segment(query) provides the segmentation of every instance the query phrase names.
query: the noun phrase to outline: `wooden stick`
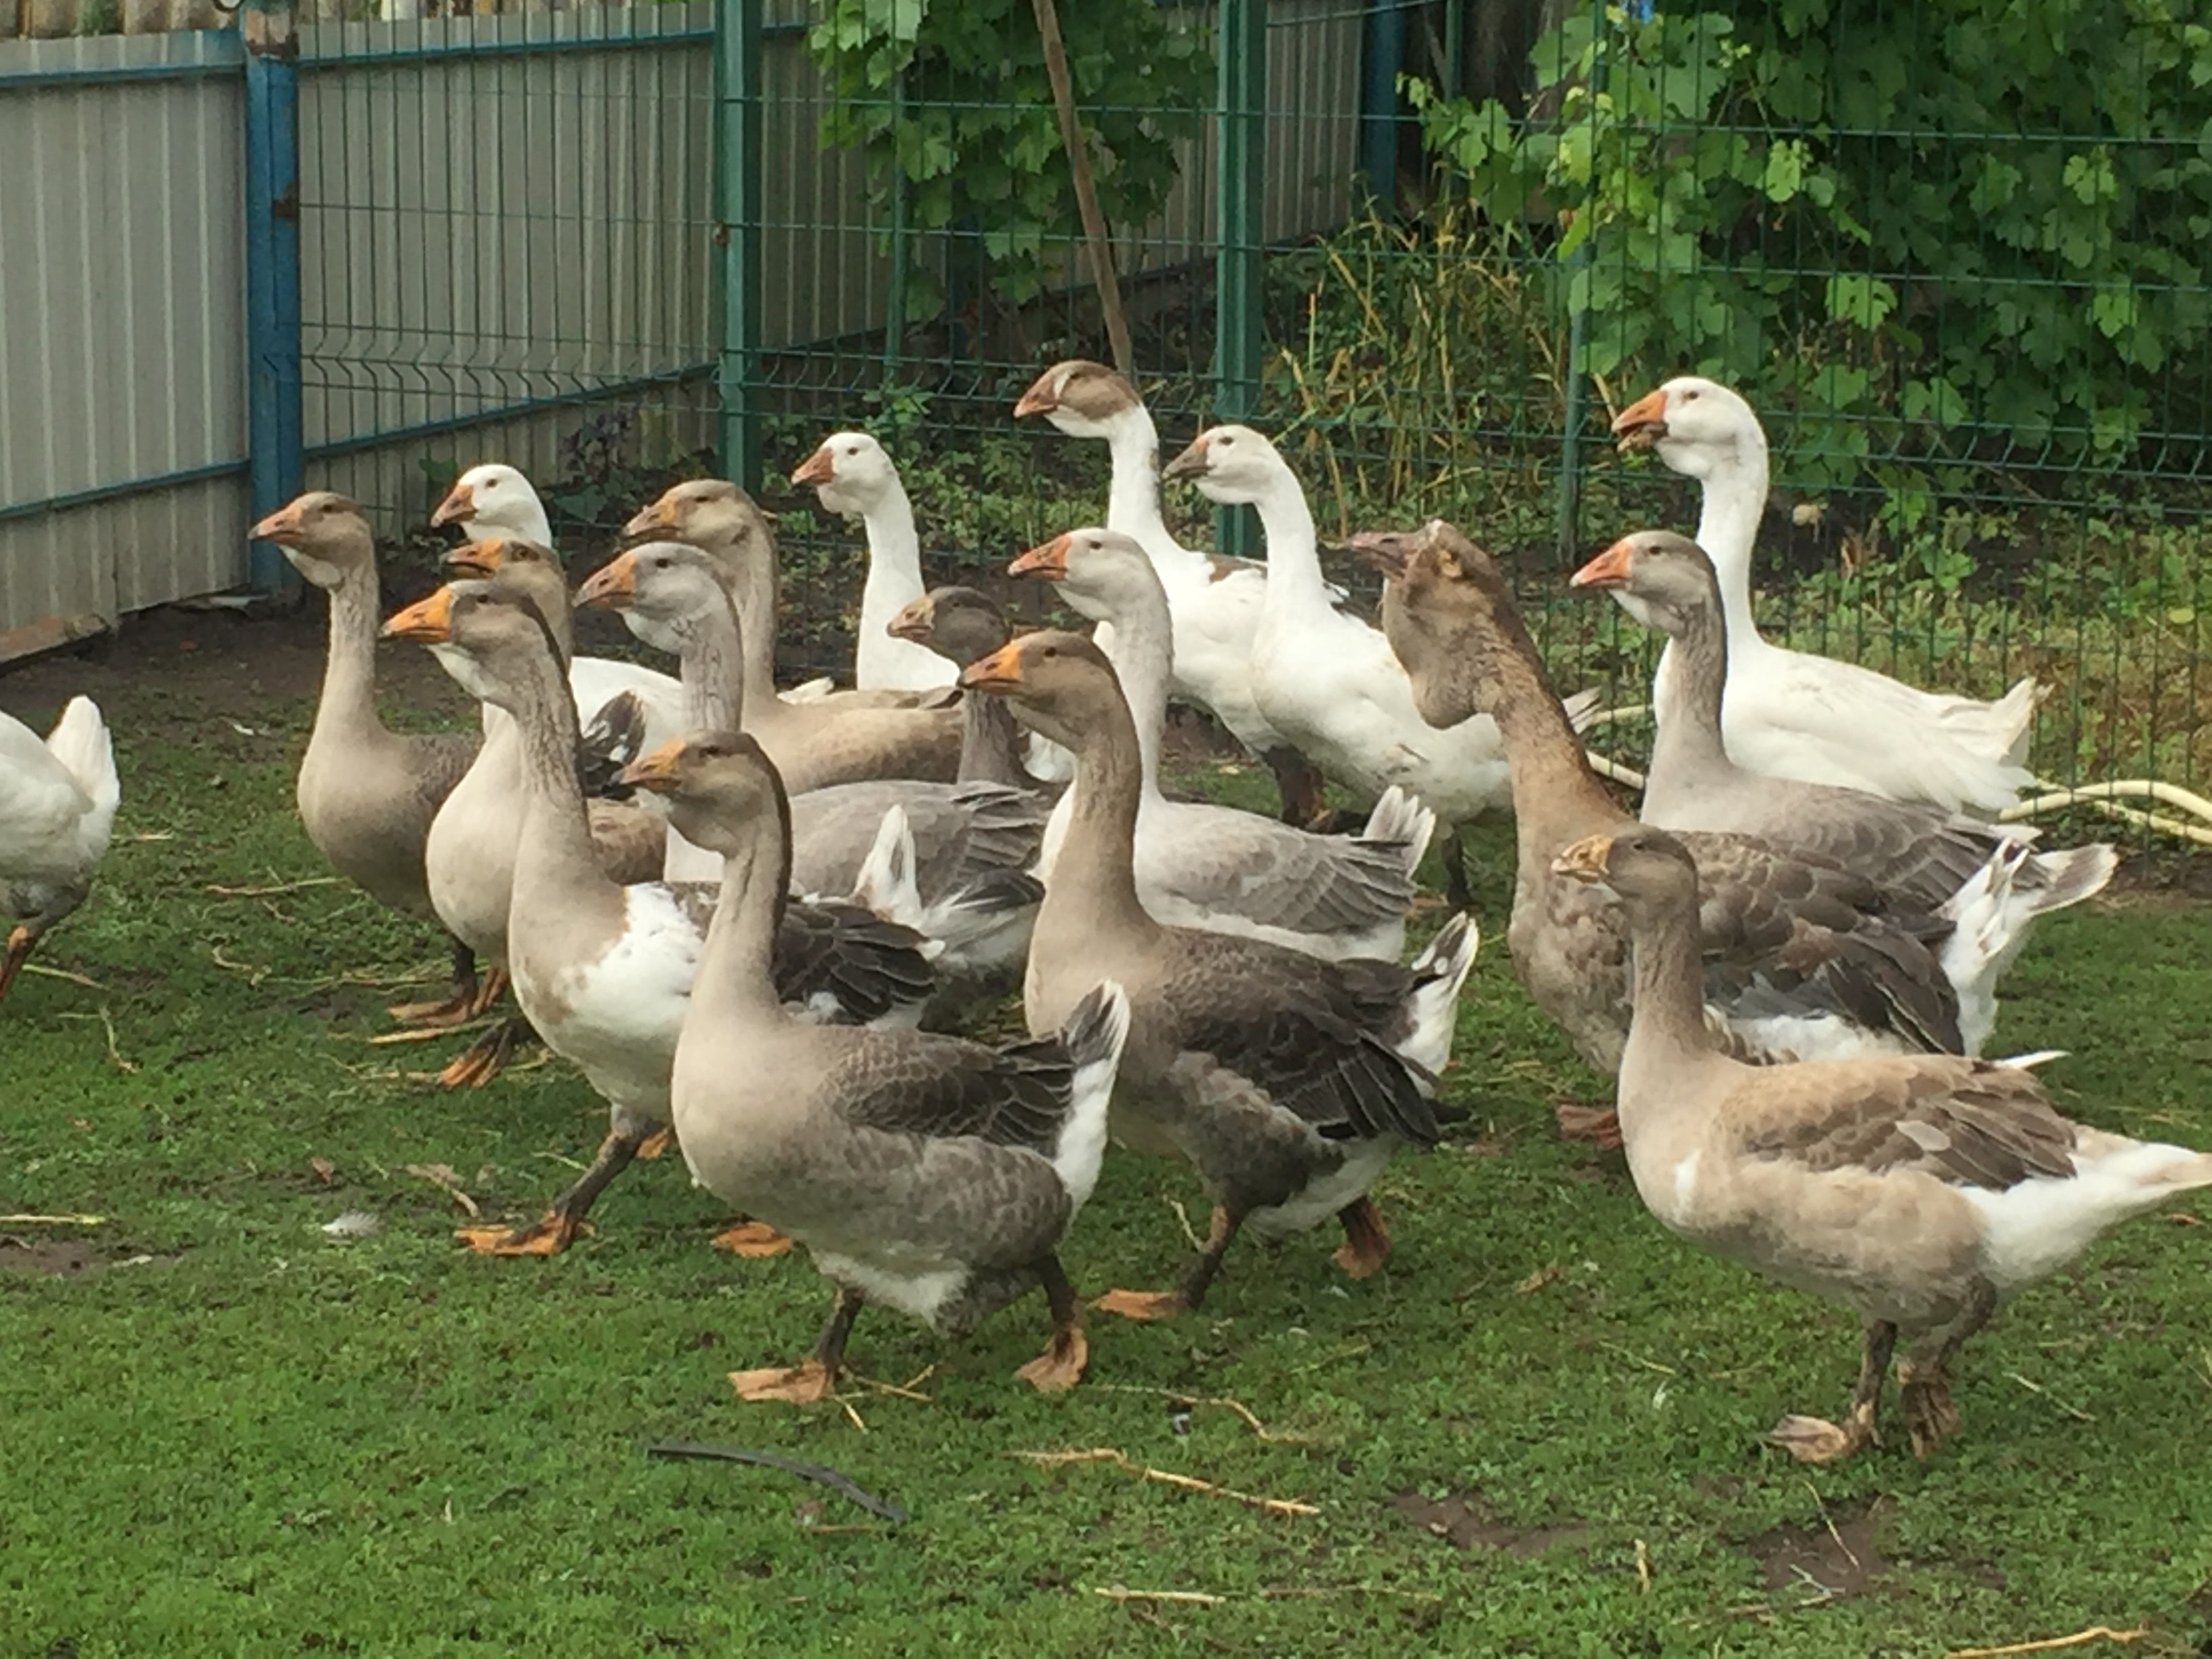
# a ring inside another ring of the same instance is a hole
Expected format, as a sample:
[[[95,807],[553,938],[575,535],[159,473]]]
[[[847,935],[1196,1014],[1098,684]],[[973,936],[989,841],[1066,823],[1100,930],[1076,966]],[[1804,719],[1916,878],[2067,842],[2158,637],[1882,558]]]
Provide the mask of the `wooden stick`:
[[[2100,1625],[2066,1636],[2001,1646],[1948,1650],[1944,1659],[1997,1659],[2001,1656],[2053,1650],[2102,1640],[2127,1645],[2149,1634],[2147,1626],[2123,1632]]]
[[[1109,1462],[1143,1479],[1188,1490],[1224,1497],[1272,1514],[1288,1516],[1308,1516],[1320,1513],[1318,1507],[1298,1500],[1267,1498],[1242,1492],[1193,1477],[1139,1464],[1121,1452],[1109,1447],[1050,1452],[1018,1452],[1016,1455],[1046,1467],[1091,1462]]]
[[[1085,145],[1079,130],[1068,68],[1054,0],[1031,0],[1042,40],[1046,69],[1053,91],[1062,141],[1071,165],[1072,176],[1115,368],[1126,378],[1134,380],[1131,343],[1107,227],[1098,203]]]
[[[1117,1586],[1092,1586],[1091,1593],[1105,1599],[1118,1601],[1152,1601],[1206,1606],[1224,1605],[1229,1598],[1218,1595],[1206,1593],[1162,1590],[1136,1590]]]

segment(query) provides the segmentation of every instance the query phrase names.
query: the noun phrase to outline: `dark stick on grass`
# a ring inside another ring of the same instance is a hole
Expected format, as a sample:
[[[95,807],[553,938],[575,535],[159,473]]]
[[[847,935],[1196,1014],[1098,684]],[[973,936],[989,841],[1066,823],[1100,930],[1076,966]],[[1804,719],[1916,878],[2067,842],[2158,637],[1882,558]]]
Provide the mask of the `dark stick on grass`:
[[[899,1505],[873,1495],[842,1473],[824,1466],[797,1460],[762,1449],[705,1443],[658,1441],[647,1443],[645,1451],[650,1456],[728,1461],[775,1468],[833,1489],[870,1512],[897,1525],[910,1520],[910,1514]]]

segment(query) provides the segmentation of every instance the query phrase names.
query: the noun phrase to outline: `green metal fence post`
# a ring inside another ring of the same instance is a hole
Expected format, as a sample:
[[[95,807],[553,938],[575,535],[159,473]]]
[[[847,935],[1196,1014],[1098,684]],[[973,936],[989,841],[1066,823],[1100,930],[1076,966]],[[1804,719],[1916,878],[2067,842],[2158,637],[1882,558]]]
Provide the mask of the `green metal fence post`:
[[[277,509],[304,489],[301,311],[299,226],[299,149],[296,111],[297,54],[294,14],[283,0],[242,10],[239,25],[246,48],[246,230],[249,494],[256,520]],[[254,542],[248,555],[251,585],[262,593],[280,593],[298,584],[296,574],[274,543]]]
[[[1587,307],[1572,310],[1570,319],[1557,522],[1558,549],[1563,560],[1574,563],[1579,544],[1580,474],[1583,427],[1587,417],[1586,331]],[[1597,48],[1593,56],[1590,79],[1592,94],[1602,94],[1606,82],[1606,0],[1591,0],[1590,11]],[[1586,240],[1572,255],[1572,270],[1586,269],[1590,258],[1590,246]]]
[[[757,385],[762,338],[763,240],[763,236],[762,64],[764,44],[763,0],[715,0],[714,235],[719,246],[720,331],[718,367],[720,463],[724,475],[750,490],[760,483],[762,446]]]
[[[1396,204],[1398,80],[1403,64],[1406,40],[1405,0],[1366,0],[1362,45],[1363,67],[1360,119],[1362,167],[1379,211],[1388,213]]]
[[[1266,0],[1220,0],[1218,32],[1218,178],[1217,218],[1217,300],[1214,413],[1216,420],[1242,421],[1257,412],[1263,348],[1261,313],[1264,254],[1265,122],[1267,37]],[[1226,554],[1249,554],[1259,548],[1257,523],[1249,509],[1224,507],[1217,514],[1216,545]]]

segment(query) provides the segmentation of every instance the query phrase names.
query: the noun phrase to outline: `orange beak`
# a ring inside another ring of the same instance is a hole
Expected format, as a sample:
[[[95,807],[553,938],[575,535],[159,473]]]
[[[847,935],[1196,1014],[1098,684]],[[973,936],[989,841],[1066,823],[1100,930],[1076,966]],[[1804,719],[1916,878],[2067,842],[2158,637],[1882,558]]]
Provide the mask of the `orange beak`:
[[[1553,861],[1552,869],[1554,873],[1588,882],[1601,882],[1605,879],[1612,839],[1610,836],[1601,834],[1586,837],[1572,844]]]
[[[677,776],[677,764],[684,749],[684,740],[679,738],[669,741],[630,763],[618,775],[618,781],[628,786],[663,793],[674,783]]]
[[[466,483],[456,482],[434,511],[429,522],[433,527],[440,527],[474,517],[473,487]]]
[[[1176,478],[1200,474],[1207,471],[1207,436],[1202,434],[1163,468],[1163,478]]]
[[[672,536],[678,526],[678,514],[677,508],[665,494],[632,516],[623,526],[623,533],[627,539],[654,536]]]
[[[575,597],[574,605],[617,610],[627,608],[635,598],[635,560],[633,553],[623,552],[593,574],[582,585]]]
[[[795,485],[820,485],[832,482],[835,477],[835,458],[830,445],[825,443],[820,447],[791,474],[791,483]]]
[[[927,644],[933,633],[934,601],[927,593],[901,608],[887,623],[886,631],[890,636],[918,643]]]
[[[1055,580],[1066,580],[1068,573],[1066,561],[1070,545],[1070,536],[1065,532],[1049,542],[1026,550],[1008,567],[1008,574],[1015,576],[1036,576]]]
[[[1627,586],[1632,578],[1632,548],[1628,538],[1622,538],[1609,546],[1576,571],[1568,580],[1571,587],[1615,588]]]
[[[963,689],[996,695],[1006,695],[1018,690],[1023,684],[1020,642],[1017,640],[969,665],[959,676],[959,684]]]
[[[304,531],[304,520],[298,504],[295,501],[268,515],[254,525],[249,533],[250,539],[265,539],[288,544],[295,544]]]
[[[1059,398],[1055,384],[1056,370],[1048,369],[1036,379],[1024,392],[1014,406],[1013,414],[1016,419],[1048,413],[1058,407]]]
[[[428,644],[446,642],[449,639],[453,596],[450,587],[441,587],[427,598],[398,611],[384,623],[380,631],[381,637],[405,639]]]
[[[489,577],[500,568],[506,558],[506,544],[503,538],[495,537],[464,543],[448,550],[441,560],[444,568],[451,574],[466,577]]]
[[[1610,424],[1623,452],[1648,449],[1667,435],[1664,393],[1662,390],[1654,390],[1620,412]]]

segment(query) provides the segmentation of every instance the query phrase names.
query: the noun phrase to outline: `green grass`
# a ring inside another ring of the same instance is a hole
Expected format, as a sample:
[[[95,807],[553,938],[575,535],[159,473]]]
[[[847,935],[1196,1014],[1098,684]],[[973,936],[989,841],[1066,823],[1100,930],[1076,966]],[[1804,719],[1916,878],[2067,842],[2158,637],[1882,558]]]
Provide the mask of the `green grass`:
[[[862,1318],[851,1359],[926,1400],[851,1387],[852,1408],[739,1406],[725,1373],[801,1352],[827,1305],[804,1259],[741,1263],[706,1248],[724,1212],[670,1160],[636,1168],[598,1208],[599,1234],[552,1263],[483,1261],[456,1253],[453,1203],[407,1165],[446,1164],[489,1213],[530,1214],[598,1140],[604,1113],[565,1067],[544,1063],[461,1097],[409,1080],[446,1048],[371,1046],[396,977],[434,978],[432,940],[334,885],[222,897],[206,886],[277,886],[323,874],[289,812],[288,761],[306,727],[303,702],[182,697],[144,675],[100,690],[122,736],[128,799],[105,881],[43,958],[103,988],[31,975],[0,1012],[0,1211],[105,1215],[99,1226],[0,1225],[33,1247],[79,1241],[97,1261],[75,1275],[0,1271],[0,1654],[725,1654],[753,1639],[791,1651],[1323,1652],[1909,1654],[2150,1623],[2134,1654],[2212,1652],[2212,1486],[2203,1457],[2212,1382],[2206,1230],[2148,1218],[2018,1302],[1968,1354],[1956,1445],[1924,1468],[1895,1446],[1838,1471],[1804,1471],[1756,1442],[1782,1411],[1839,1409],[1856,1358],[1850,1321],[1672,1242],[1638,1206],[1619,1158],[1559,1143],[1551,1105],[1603,1096],[1519,994],[1498,939],[1511,848],[1494,835],[1478,848],[1488,944],[1466,998],[1451,1092],[1474,1113],[1461,1142],[1394,1169],[1381,1191],[1398,1255],[1376,1280],[1345,1282],[1320,1237],[1237,1250],[1204,1316],[1161,1328],[1095,1322],[1091,1379],[1066,1399],[1043,1401],[1011,1377],[1043,1336],[1035,1298],[951,1344],[886,1314]],[[2014,975],[2000,1045],[2072,1049],[2051,1073],[2070,1106],[2099,1123],[2212,1146],[2203,988],[2212,915],[2148,899],[2054,920]],[[1115,1156],[1066,1253],[1082,1288],[1159,1282],[1184,1254],[1170,1200],[1201,1202],[1183,1170]],[[913,1513],[897,1528],[776,1470],[644,1457],[659,1437],[758,1446],[832,1465]],[[1280,1516],[1095,1463],[1041,1468],[1017,1454],[1088,1448],[1318,1511]],[[1464,1498],[1462,1548],[1402,1512],[1422,1499]],[[355,1207],[383,1218],[380,1237],[335,1243],[319,1225]],[[1219,1596],[1219,1602],[1114,1601],[1113,1587]],[[1222,1406],[1176,1411],[1175,1396],[1238,1401],[1273,1437]]]

